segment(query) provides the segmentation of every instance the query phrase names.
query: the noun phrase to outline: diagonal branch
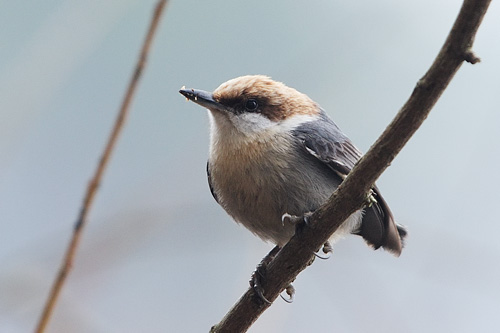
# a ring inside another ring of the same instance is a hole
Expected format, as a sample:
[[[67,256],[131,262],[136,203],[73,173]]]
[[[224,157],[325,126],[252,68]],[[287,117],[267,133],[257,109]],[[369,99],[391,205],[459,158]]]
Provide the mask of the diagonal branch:
[[[353,169],[344,181],[333,194],[328,201],[311,216],[308,226],[301,229],[283,248],[267,268],[266,278],[264,287],[266,300],[274,301],[282,290],[284,290],[311,261],[313,257],[313,252],[320,248],[344,221],[353,213],[364,206],[367,194],[377,179],[388,166],[423,122],[463,62],[477,63],[479,59],[470,51],[474,38],[491,0],[465,0],[451,31],[434,62],[423,78],[419,80],[409,99],[380,137]],[[258,300],[250,287],[220,322],[211,328],[211,332],[245,332],[252,324],[270,305]]]
[[[103,175],[128,113],[130,103],[136,90],[137,85],[142,74],[155,32],[159,22],[162,13],[167,1],[165,0],[160,0],[157,4],[151,21],[150,26],[142,47],[140,55],[121,106],[113,128],[107,142],[103,153],[93,176],[88,185],[87,189],[79,215],[74,227],[72,237],[66,251],[65,256],[51,290],[36,328],[37,333],[44,332],[54,308],[67,276],[71,268],[87,217]]]

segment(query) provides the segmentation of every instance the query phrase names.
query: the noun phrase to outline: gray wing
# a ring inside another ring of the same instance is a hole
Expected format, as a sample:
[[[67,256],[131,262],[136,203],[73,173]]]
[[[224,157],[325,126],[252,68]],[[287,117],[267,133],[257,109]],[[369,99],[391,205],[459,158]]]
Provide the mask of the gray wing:
[[[350,171],[361,157],[363,155],[346,136],[342,132],[332,120],[322,111],[319,120],[308,122],[296,128],[293,133],[295,137],[299,138],[307,152],[328,166],[333,171],[343,179]]]
[[[327,115],[322,111],[319,120],[306,123],[298,127],[294,130],[294,134],[301,142],[305,151],[326,165],[341,178],[344,179],[361,157],[363,155]],[[366,209],[359,229],[352,232],[363,237],[367,243],[375,249],[382,247],[397,255],[401,254],[402,246],[402,239],[406,234],[406,230],[401,226],[396,225],[391,212],[387,204],[381,195],[377,187],[375,185],[373,189],[377,203]]]

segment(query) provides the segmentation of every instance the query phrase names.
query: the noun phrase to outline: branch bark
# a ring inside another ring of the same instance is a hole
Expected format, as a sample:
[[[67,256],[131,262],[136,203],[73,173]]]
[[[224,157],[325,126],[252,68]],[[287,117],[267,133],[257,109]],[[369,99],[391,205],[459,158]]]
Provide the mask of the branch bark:
[[[423,122],[449,83],[464,61],[474,64],[480,61],[471,50],[474,38],[491,0],[465,0],[449,35],[432,65],[425,75],[419,80],[410,97],[380,137],[353,169],[344,181],[332,195],[327,202],[310,217],[308,226],[299,230],[277,255],[267,268],[264,290],[266,299],[274,301],[278,296],[312,260],[314,251],[318,250],[350,215],[363,207],[369,191],[375,182]],[[219,323],[211,328],[211,332],[245,332],[253,323],[270,305],[259,300],[250,287]]]
[[[74,227],[72,236],[68,245],[65,256],[51,290],[36,328],[37,333],[44,332],[54,308],[61,290],[72,266],[73,262],[87,217],[111,155],[128,113],[130,103],[136,90],[137,85],[145,67],[148,54],[162,13],[167,1],[165,0],[160,0],[157,4],[151,21],[150,26],[142,47],[139,58],[120,108],[119,112],[104,150],[94,174],[88,185],[81,209]]]

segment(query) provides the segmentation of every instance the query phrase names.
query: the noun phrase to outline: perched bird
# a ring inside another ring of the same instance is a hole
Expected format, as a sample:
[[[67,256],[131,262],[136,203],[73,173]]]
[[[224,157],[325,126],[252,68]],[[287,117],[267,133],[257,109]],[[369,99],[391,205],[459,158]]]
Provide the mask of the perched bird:
[[[213,93],[194,89],[181,89],[180,93],[190,100],[208,109],[211,126],[209,157],[207,167],[208,178],[211,191],[215,199],[233,219],[264,240],[273,242],[279,247],[284,246],[295,232],[295,225],[283,222],[283,216],[302,216],[315,210],[327,200],[360,158],[362,154],[329,117],[322,108],[305,94],[263,75],[250,75],[236,78],[223,83]],[[373,249],[384,248],[399,257],[402,250],[402,241],[407,231],[395,222],[388,206],[375,186],[373,190],[374,201],[372,205],[352,214],[333,235],[333,239],[348,234],[360,235]]]

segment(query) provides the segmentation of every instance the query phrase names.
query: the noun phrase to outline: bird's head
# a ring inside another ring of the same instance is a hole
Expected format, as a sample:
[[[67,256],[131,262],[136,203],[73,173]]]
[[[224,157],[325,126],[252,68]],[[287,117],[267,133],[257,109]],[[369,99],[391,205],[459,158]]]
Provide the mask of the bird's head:
[[[208,109],[212,117],[213,130],[225,135],[232,134],[237,136],[252,137],[262,135],[266,133],[271,134],[277,131],[288,130],[306,121],[315,119],[320,113],[320,107],[306,95],[301,93],[294,89],[263,75],[249,75],[232,79],[222,84],[212,93],[195,89],[182,89],[178,91],[188,99]]]

